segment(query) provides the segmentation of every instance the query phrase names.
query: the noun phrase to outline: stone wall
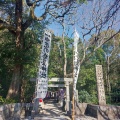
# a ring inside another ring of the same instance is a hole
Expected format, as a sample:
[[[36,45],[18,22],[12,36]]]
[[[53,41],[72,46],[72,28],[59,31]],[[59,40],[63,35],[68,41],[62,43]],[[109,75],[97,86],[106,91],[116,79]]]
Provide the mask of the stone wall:
[[[106,120],[104,119],[109,120],[116,120],[120,119],[120,106],[114,106],[110,105],[112,106],[98,106],[98,108],[97,112],[98,116],[97,115],[98,120]]]
[[[103,106],[90,104],[84,103],[79,103],[76,105],[76,109],[75,112],[76,110],[76,115],[78,116],[83,115],[87,115],[98,119],[99,120],[116,120],[120,119],[120,106],[108,105]]]
[[[75,112],[75,114],[79,116],[80,115],[84,115],[87,107],[87,103],[76,103]]]
[[[93,117],[97,118],[97,112],[98,106],[96,105],[87,104],[86,111],[85,109],[85,114],[90,116]]]
[[[120,106],[108,105],[105,106],[95,105],[88,104],[86,110],[85,114],[88,115],[89,115],[98,119],[99,120],[115,120],[120,119]]]
[[[19,103],[13,103],[15,104],[11,104],[1,105],[0,108],[0,114],[2,119],[5,120],[11,117],[17,116],[16,117],[20,116],[21,106],[21,104]]]
[[[6,120],[10,118],[18,119],[23,118],[30,113],[27,113],[30,111],[26,109],[27,107],[31,108],[29,107],[33,105],[26,103],[13,103],[15,104],[11,104],[1,105],[0,108],[0,120]]]

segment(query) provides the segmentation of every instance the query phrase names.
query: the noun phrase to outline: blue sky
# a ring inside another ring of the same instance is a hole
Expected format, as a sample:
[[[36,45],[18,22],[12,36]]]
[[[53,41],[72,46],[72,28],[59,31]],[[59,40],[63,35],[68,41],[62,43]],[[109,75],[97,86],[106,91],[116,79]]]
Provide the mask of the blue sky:
[[[75,25],[68,26],[66,22],[65,27],[65,31],[67,35],[71,38],[71,37],[73,38],[74,27],[75,28],[76,28],[79,34],[81,39],[82,39],[82,32],[84,33],[88,31],[86,30],[81,29],[81,27],[79,27],[86,23],[88,25],[85,25],[89,28],[91,28],[93,26],[93,22],[89,20],[92,18],[90,18],[91,16],[91,12],[90,12],[93,7],[94,7],[95,3],[98,0],[93,0],[93,2],[89,2],[86,4],[82,4],[81,6],[73,16],[71,16],[71,18],[73,17],[73,19],[77,18],[78,20]],[[61,36],[63,31],[62,26],[58,23],[56,22],[51,23],[48,27],[47,25],[48,29],[49,29],[53,30],[55,35]],[[41,13],[45,10],[42,8],[37,8],[35,12],[37,14],[35,15],[40,15],[40,13]],[[94,30],[90,33],[92,34],[86,35],[85,39],[88,40],[91,36],[91,35],[95,33],[95,30]],[[113,27],[114,29],[118,30],[120,25],[117,25]],[[104,31],[107,27],[107,24],[103,29]],[[118,15],[116,19],[120,19],[120,15],[119,17]],[[103,5],[101,3],[102,7],[106,6],[103,4]],[[84,16],[82,16],[82,14],[83,12]],[[83,17],[85,18],[83,19],[82,17]],[[109,1],[111,0],[106,0]]]

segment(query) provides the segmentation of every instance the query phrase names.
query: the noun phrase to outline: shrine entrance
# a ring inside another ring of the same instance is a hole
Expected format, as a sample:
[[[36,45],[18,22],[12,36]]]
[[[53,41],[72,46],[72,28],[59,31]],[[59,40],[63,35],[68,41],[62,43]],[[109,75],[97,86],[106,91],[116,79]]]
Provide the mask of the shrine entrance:
[[[48,80],[51,84],[48,85],[48,88],[58,88],[59,89],[59,93],[63,87],[64,93],[65,91],[65,96],[66,108],[66,112],[69,113],[70,111],[70,107],[71,103],[70,98],[72,98],[72,94],[70,94],[70,90],[69,87],[70,89],[70,84],[73,83],[73,78],[51,78]],[[36,78],[32,78],[29,80],[35,82],[36,80]],[[53,96],[50,96],[54,98],[55,98],[54,94]],[[48,97],[50,97],[49,95]],[[48,92],[49,94],[49,91]]]
[[[48,85],[48,88],[58,88],[57,91],[52,91],[48,90],[48,92],[46,96],[46,100],[48,98],[49,101],[49,98],[54,99],[55,99],[56,102],[60,101],[58,100],[63,100],[64,99],[65,100],[66,112],[69,113],[70,111],[70,101],[71,103],[70,98],[71,97],[73,96],[70,96],[70,88],[69,90],[70,86],[70,85],[73,81],[73,79],[71,78],[52,78],[48,80],[50,81],[48,82],[52,83]]]

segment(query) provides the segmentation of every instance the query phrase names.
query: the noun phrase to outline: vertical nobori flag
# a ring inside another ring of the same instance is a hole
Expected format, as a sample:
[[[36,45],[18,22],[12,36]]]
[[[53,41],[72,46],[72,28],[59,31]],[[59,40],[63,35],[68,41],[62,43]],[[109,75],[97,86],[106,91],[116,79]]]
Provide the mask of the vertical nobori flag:
[[[73,61],[74,67],[73,76],[75,87],[76,85],[77,81],[80,67],[80,64],[78,55],[78,51],[77,44],[78,46],[79,35],[75,29],[74,36],[74,54]],[[75,88],[75,89],[76,89],[77,88]]]
[[[45,98],[46,94],[47,94],[48,84],[48,69],[49,57],[51,45],[51,32],[49,30],[45,30],[44,32],[44,36],[42,45],[42,49],[40,58],[40,62],[38,75],[36,83],[36,93],[35,91],[36,98]]]

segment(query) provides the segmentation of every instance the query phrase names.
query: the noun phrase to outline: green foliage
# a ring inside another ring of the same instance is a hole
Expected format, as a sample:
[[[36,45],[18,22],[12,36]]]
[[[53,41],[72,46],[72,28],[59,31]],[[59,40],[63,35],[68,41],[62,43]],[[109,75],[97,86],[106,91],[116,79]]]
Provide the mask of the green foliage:
[[[4,104],[17,103],[18,103],[17,98],[13,99],[4,99]]]
[[[87,102],[96,104],[98,103],[97,96],[97,84],[96,80],[95,67],[96,64],[100,64],[104,63],[104,57],[105,59],[103,52],[104,51],[100,48],[93,54],[94,55],[90,54],[93,52],[94,46],[92,47],[90,47],[87,52],[88,57],[87,55],[86,59],[83,63],[80,70],[80,74],[78,79],[77,88],[79,92],[80,97],[79,95],[79,97],[81,102]],[[81,55],[82,57],[82,53],[81,51]],[[88,55],[92,55],[91,57]],[[82,96],[83,94],[83,98]]]
[[[95,70],[94,66],[92,67],[91,65],[91,68],[86,68],[83,66],[82,65],[81,69],[77,85],[77,88],[79,92],[80,97],[79,95],[79,97],[81,102],[88,102],[96,104],[97,102],[97,95],[96,97],[97,93],[96,82],[95,74]],[[82,99],[82,96],[85,92],[85,97],[84,95]]]
[[[4,97],[5,98],[9,87],[12,74],[12,70],[14,65],[15,49],[14,50],[15,45],[13,40],[14,38],[14,36],[13,36],[6,30],[2,31],[0,31],[0,39],[1,37],[0,44],[0,81],[2,89],[0,92],[0,95]]]
[[[97,103],[96,97],[94,95],[90,95],[86,90],[81,90],[79,93],[79,101],[83,103],[83,102],[90,103]]]
[[[1,85],[0,83],[0,96],[2,94],[3,90],[2,86]]]
[[[0,104],[3,104],[4,102],[4,100],[2,96],[0,96]]]
[[[50,71],[49,74],[49,78],[56,77],[57,77],[57,74],[52,71]]]
[[[119,57],[120,49],[119,44],[120,46],[120,39],[119,41],[120,36],[119,33],[118,35],[113,38],[115,39],[112,39],[101,46],[101,48],[97,48],[97,49],[95,52],[94,50],[96,47],[95,43],[94,45],[89,47],[86,53],[86,58],[81,67],[80,74],[78,79],[77,88],[80,92],[83,92],[79,97],[82,99],[80,100],[91,102],[92,100],[92,103],[98,103],[97,96],[97,91],[95,69],[95,65],[97,64],[101,64],[103,67],[103,74],[105,86],[106,98],[107,104],[119,104],[120,99],[119,95],[120,97],[120,83],[119,85],[120,81],[120,61]],[[82,50],[82,42],[80,42],[79,45],[79,51],[80,49],[79,55],[81,59],[83,55]],[[109,76],[109,79],[111,87],[111,91],[109,93],[108,90],[107,76]],[[109,31],[103,31],[99,37],[103,37],[104,36],[113,30]],[[89,40],[91,41],[94,39],[92,38]],[[82,90],[83,90],[87,91],[84,93]],[[88,99],[89,97],[90,101],[88,101],[87,97]],[[109,72],[108,69],[108,64],[109,66]],[[108,62],[108,58],[109,56],[109,60]],[[82,94],[86,94],[85,96]],[[83,95],[83,99],[82,97],[81,95]],[[106,37],[105,39],[107,39]],[[98,41],[99,43],[99,40]]]
[[[64,58],[61,56],[65,56],[63,54],[63,50],[59,47],[62,47],[57,44],[59,43],[61,39],[58,37],[53,36],[52,40],[51,49],[49,61],[49,68],[48,73],[49,77],[62,77],[63,76],[63,72]]]
[[[24,65],[23,80],[23,84],[22,86],[24,90],[23,93],[24,98],[24,102],[31,102],[31,100],[35,91],[35,84],[37,83],[33,82],[30,82],[30,78],[36,78],[37,76],[39,61],[39,57],[38,57],[40,54],[40,45],[36,43],[37,44],[33,44],[28,50],[25,54],[26,56],[24,57],[27,57],[23,60],[25,60]]]
[[[110,103],[115,104],[117,103],[120,104],[120,79],[116,81],[114,82],[116,83],[112,84],[111,93],[111,97],[110,95],[111,98],[109,98],[109,95],[107,100],[109,101],[109,104]],[[110,102],[109,100],[111,99],[111,100]]]
[[[108,76],[106,77],[104,77],[105,82],[106,80],[105,85],[106,93],[107,103],[112,104],[117,104],[117,103],[119,104],[120,99],[119,94],[118,96],[120,90],[119,87],[120,83],[119,85],[120,81],[120,63],[119,65],[120,61],[120,56],[119,58],[120,49],[119,44],[120,46],[120,34],[117,34],[114,38],[102,45],[102,48],[104,52],[105,56],[105,61],[103,65],[104,65],[104,76]],[[109,80],[111,88],[110,92],[108,88],[108,83],[107,81]],[[115,33],[115,31],[109,31],[107,32],[111,32],[109,33],[113,34],[113,32]]]
[[[33,25],[32,27],[31,25],[31,29],[29,29],[26,31],[24,36],[25,40],[25,48],[23,52],[24,55],[22,57],[22,61],[24,66],[23,79],[23,86],[24,92],[23,94],[24,98],[24,102],[31,102],[31,100],[35,91],[35,84],[37,83],[33,82],[30,82],[30,78],[36,78],[37,76],[39,61],[40,57],[39,59],[41,49],[41,45],[38,43],[41,43],[42,36],[43,34],[43,30],[45,23],[40,24],[39,22],[35,21]]]
[[[6,99],[1,96],[0,97],[0,105],[2,104],[6,104],[15,103],[18,102],[13,99]]]
[[[67,62],[67,74],[69,74],[73,72],[73,48],[72,43],[73,45],[73,39],[71,39],[67,37],[65,39],[66,44],[66,48]]]
[[[63,47],[64,47],[62,42],[62,38],[60,37],[54,36],[53,34],[52,41],[51,50],[50,54],[49,67],[49,77],[61,77],[65,76],[63,75],[64,61],[64,51]],[[68,75],[70,73],[72,73],[72,63],[73,65],[72,58],[73,58],[72,47],[73,40],[67,37],[65,37],[66,48],[67,62],[67,71]]]
[[[24,102],[31,102],[32,101],[35,90],[35,84],[37,83],[33,82],[30,82],[29,80],[27,81],[26,82],[25,87],[24,91],[25,89],[24,94]]]
[[[29,91],[34,89],[35,91],[35,85],[29,82],[29,79],[33,77],[36,77],[37,73],[39,56],[40,54],[40,40],[42,36],[43,31],[45,23],[39,23],[39,24],[35,21],[32,25],[36,27],[35,29],[34,27],[35,32],[31,30],[33,29],[31,25],[31,29],[27,29],[25,33],[24,34],[23,38],[24,40],[24,44],[23,49],[22,49],[18,52],[16,52],[15,41],[15,37],[11,35],[9,31],[5,30],[4,31],[0,31],[0,35],[1,39],[0,44],[0,80],[2,89],[1,87],[0,90],[0,95],[5,98],[7,94],[12,77],[14,65],[17,63],[23,65],[23,69],[22,78],[25,84],[26,84],[24,88],[24,98],[27,102],[28,100],[28,98],[33,95],[33,92],[30,92]],[[14,100],[6,100],[7,103],[11,102],[15,100],[17,100],[17,98],[14,98]],[[16,57],[17,56],[20,58],[19,61],[15,59]],[[26,93],[30,93],[32,95],[28,95],[27,97]]]

